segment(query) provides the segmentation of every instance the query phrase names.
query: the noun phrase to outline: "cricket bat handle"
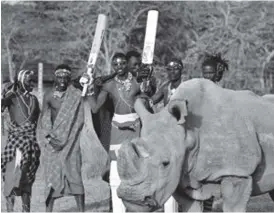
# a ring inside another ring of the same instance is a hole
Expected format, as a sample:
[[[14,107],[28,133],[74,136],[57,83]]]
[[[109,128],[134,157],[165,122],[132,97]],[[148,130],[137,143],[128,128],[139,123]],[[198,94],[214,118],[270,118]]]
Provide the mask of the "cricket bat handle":
[[[83,87],[82,93],[82,97],[85,97],[86,95],[87,90],[88,86],[86,83]]]
[[[92,75],[94,68],[94,66],[93,65],[89,65],[88,68],[87,74],[89,77],[90,78],[88,83],[84,83],[82,91],[82,95],[80,96],[85,97],[87,92],[88,86],[92,84],[93,83],[93,79]]]
[[[85,97],[88,89],[89,85],[93,84],[93,79],[91,79],[91,83],[87,84],[84,84],[82,92],[82,95],[80,96]]]

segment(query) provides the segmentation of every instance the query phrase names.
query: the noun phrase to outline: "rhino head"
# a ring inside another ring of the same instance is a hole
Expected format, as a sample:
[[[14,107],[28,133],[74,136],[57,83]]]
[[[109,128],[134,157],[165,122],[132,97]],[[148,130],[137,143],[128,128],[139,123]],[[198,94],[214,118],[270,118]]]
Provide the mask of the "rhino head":
[[[119,151],[118,164],[118,172],[121,179],[121,183],[117,191],[118,195],[123,201],[128,211],[143,211],[141,212],[153,211],[161,207],[175,191],[179,183],[181,176],[185,154],[188,144],[184,142],[186,138],[185,127],[185,116],[187,116],[187,102],[184,100],[173,100],[160,112],[156,114],[150,114],[146,109],[141,100],[137,99],[135,103],[135,110],[139,115],[143,124],[141,137],[124,143]]]

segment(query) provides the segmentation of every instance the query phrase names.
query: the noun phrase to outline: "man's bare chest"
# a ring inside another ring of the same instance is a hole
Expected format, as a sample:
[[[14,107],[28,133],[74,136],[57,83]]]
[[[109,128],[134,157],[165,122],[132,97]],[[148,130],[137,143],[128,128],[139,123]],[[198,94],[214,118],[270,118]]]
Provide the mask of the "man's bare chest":
[[[114,101],[120,99],[121,96],[130,100],[131,100],[135,99],[136,95],[140,92],[140,87],[138,83],[133,81],[129,89],[127,86],[127,88],[123,85],[117,82],[114,82],[110,88],[109,87],[109,92],[111,96]]]
[[[19,122],[19,123],[27,119],[31,121],[35,121],[38,119],[39,113],[39,107],[38,102],[35,101],[34,97],[30,96],[28,97],[18,97],[13,99],[12,102],[12,103],[9,108],[9,112],[12,120]]]
[[[64,99],[60,98],[51,97],[48,103],[51,110],[54,111],[58,112],[62,105],[63,101],[63,100]]]

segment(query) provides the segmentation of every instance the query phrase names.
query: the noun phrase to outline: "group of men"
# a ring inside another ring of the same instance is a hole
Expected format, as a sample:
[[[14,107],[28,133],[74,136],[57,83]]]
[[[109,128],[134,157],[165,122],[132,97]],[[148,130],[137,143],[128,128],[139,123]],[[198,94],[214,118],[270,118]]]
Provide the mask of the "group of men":
[[[140,54],[134,51],[130,51],[126,54],[120,53],[113,54],[112,63],[113,73],[109,76],[100,77],[95,79],[93,84],[89,87],[88,93],[85,97],[81,97],[81,90],[72,84],[71,74],[72,70],[68,65],[58,65],[55,71],[55,86],[44,97],[42,110],[40,114],[39,104],[36,97],[31,94],[35,81],[33,71],[23,70],[19,72],[14,83],[5,88],[2,97],[2,112],[8,107],[11,122],[7,141],[4,151],[1,156],[1,166],[3,179],[5,183],[4,194],[7,201],[7,211],[13,211],[15,196],[22,196],[23,211],[30,211],[31,190],[40,161],[44,172],[46,193],[46,211],[53,211],[54,200],[64,196],[74,195],[79,212],[85,211],[85,194],[81,171],[81,159],[80,136],[85,120],[84,108],[83,103],[88,102],[92,113],[96,114],[107,100],[112,104],[110,138],[109,155],[111,159],[109,179],[112,195],[113,211],[124,211],[122,201],[117,197],[116,190],[120,182],[117,170],[117,154],[122,142],[127,141],[140,136],[140,131],[142,127],[138,114],[134,111],[134,103],[137,98],[141,98],[149,110],[153,112],[153,106],[163,100],[165,106],[180,83],[189,78],[180,59],[172,59],[168,61],[165,68],[170,79],[157,89],[156,79],[152,74],[152,67],[142,65]],[[218,55],[216,56],[208,56],[202,64],[203,76],[217,83],[222,79],[224,71],[228,69],[228,64]],[[84,73],[79,82],[91,82],[91,77]],[[38,144],[36,137],[36,127],[37,131]],[[15,181],[14,177],[15,173],[17,178]]]

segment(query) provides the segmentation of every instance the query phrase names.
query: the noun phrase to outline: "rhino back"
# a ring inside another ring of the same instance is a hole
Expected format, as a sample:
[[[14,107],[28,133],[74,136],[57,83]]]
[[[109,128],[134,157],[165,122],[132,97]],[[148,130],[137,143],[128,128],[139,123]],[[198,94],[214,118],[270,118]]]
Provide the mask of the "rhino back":
[[[273,114],[274,110],[269,103],[267,103],[253,93],[248,91],[234,91],[222,88],[209,81],[205,80],[194,79],[181,84],[172,99],[187,99],[188,105],[187,128],[191,129],[195,128],[199,135],[197,141],[199,144],[199,153],[198,153],[195,166],[190,175],[200,180],[217,180],[222,176],[228,175],[243,176],[249,176],[254,172],[261,161],[261,147],[257,137],[258,134],[273,134],[274,128],[273,122],[274,118]]]

